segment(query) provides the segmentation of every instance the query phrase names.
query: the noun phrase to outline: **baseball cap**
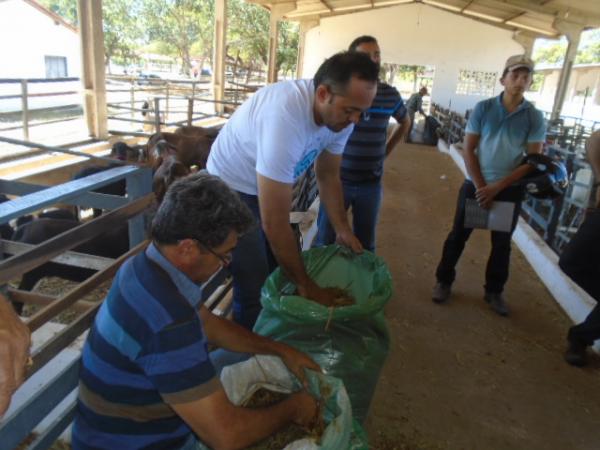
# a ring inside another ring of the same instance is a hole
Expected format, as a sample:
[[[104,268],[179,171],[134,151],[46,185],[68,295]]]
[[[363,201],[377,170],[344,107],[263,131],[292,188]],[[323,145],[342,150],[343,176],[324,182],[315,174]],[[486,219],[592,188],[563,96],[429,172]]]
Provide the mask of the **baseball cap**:
[[[521,68],[526,68],[532,72],[534,68],[534,62],[530,58],[525,55],[513,55],[506,60],[505,66],[505,70],[512,71]]]

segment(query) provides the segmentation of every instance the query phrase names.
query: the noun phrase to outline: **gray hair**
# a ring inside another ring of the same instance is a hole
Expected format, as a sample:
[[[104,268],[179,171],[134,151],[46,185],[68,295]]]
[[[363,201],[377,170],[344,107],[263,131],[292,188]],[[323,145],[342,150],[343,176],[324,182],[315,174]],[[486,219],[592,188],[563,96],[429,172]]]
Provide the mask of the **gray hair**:
[[[209,174],[205,171],[202,171],[179,179],[170,186],[152,222],[151,229],[152,238],[159,244],[173,244],[183,239],[196,239],[209,248],[213,248],[223,244],[231,231],[242,235],[256,222],[249,208],[241,201],[240,197],[221,180],[217,177]]]

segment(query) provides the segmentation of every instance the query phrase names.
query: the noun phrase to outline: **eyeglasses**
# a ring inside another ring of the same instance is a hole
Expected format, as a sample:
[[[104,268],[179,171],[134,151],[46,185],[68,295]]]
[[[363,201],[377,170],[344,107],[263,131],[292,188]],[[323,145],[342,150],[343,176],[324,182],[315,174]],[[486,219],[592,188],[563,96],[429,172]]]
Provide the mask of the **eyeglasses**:
[[[231,262],[232,260],[232,256],[231,251],[230,251],[225,254],[220,254],[216,252],[212,249],[200,241],[196,239],[192,239],[197,245],[210,253],[221,261],[221,263],[224,267],[228,266]]]

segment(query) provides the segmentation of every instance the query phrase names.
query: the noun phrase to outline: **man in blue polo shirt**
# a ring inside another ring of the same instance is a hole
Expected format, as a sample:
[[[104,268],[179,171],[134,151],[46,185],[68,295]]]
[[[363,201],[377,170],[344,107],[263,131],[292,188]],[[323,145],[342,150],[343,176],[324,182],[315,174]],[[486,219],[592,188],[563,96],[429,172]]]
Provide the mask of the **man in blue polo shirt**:
[[[374,251],[377,220],[382,198],[382,186],[381,182],[384,160],[399,142],[403,140],[410,130],[410,121],[401,96],[395,88],[378,79],[376,95],[370,108],[362,114],[347,142],[342,156],[341,173],[345,210],[352,208],[353,222],[353,231],[365,250]],[[381,62],[381,52],[377,41],[374,37],[366,35],[357,38],[349,45],[349,52],[366,53],[379,67]],[[319,246],[335,243],[336,235],[325,208],[321,203],[318,218],[318,231],[314,245]],[[387,129],[390,117],[394,117],[399,124],[387,140]]]
[[[239,235],[249,229],[253,222],[252,214],[235,193],[216,177],[202,172],[179,180],[170,187],[152,223],[152,243],[147,250],[126,261],[116,275],[109,293],[98,313],[83,350],[78,403],[73,430],[72,445],[74,450],[129,450],[138,449],[191,450],[199,447],[198,439],[211,448],[243,448],[266,437],[291,421],[306,426],[317,414],[317,402],[305,392],[295,393],[279,404],[267,408],[249,409],[235,406],[229,401],[217,376],[219,368],[208,353],[207,343],[238,353],[278,354],[293,373],[302,379],[304,368],[320,369],[308,356],[288,346],[257,335],[232,322],[213,315],[202,304],[202,284],[231,260],[231,254]]]
[[[507,60],[500,81],[505,90],[498,96],[478,103],[469,118],[466,130],[463,155],[468,175],[460,190],[453,226],[444,244],[442,257],[436,272],[437,281],[432,298],[437,304],[448,301],[456,274],[455,267],[473,228],[464,227],[466,199],[476,199],[480,206],[487,209],[491,207],[494,200],[514,203],[511,232],[491,231],[492,248],[486,268],[485,299],[496,313],[506,317],[508,310],[502,292],[508,278],[511,246],[511,237],[517,222],[524,190],[516,183],[533,169],[531,165],[521,164],[526,154],[541,153],[545,135],[545,123],[542,113],[524,98],[524,93],[531,84],[534,63],[524,55],[514,55]]]

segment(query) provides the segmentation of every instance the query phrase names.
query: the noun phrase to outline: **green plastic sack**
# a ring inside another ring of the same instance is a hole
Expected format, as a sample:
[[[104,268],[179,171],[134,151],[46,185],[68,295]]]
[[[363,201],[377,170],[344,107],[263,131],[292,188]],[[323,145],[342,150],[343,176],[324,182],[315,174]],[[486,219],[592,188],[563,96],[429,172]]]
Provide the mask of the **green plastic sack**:
[[[322,368],[326,374],[342,379],[351,401],[353,417],[361,423],[365,420],[378,379],[389,349],[389,335],[383,311],[384,306],[390,299],[392,292],[391,276],[383,260],[369,251],[359,255],[349,254],[347,249],[335,245],[312,249],[302,254],[309,275],[322,287],[339,287],[347,289],[356,300],[356,305],[333,308],[328,308],[294,294],[295,286],[289,282],[280,269],[274,271],[263,286],[261,301],[263,309],[254,328],[257,333],[288,344],[309,354]]]
[[[342,381],[333,377],[307,370],[308,390],[313,396],[322,398],[324,402],[323,414],[326,427],[318,445],[313,438],[302,439],[291,443],[281,450],[368,450],[364,432],[360,426],[353,422],[350,402]],[[286,393],[291,393],[302,388],[296,377],[291,374],[279,357],[263,355],[258,355],[243,362],[225,367],[221,374],[221,382],[230,401],[238,406],[248,400],[260,388]],[[201,449],[209,450],[201,445]]]

